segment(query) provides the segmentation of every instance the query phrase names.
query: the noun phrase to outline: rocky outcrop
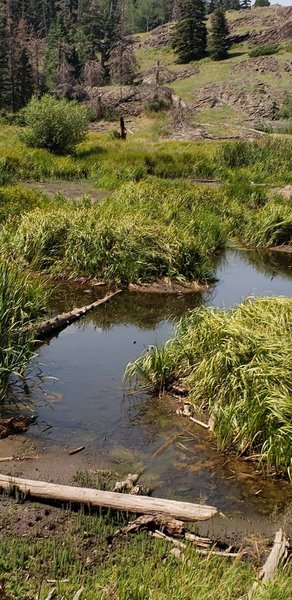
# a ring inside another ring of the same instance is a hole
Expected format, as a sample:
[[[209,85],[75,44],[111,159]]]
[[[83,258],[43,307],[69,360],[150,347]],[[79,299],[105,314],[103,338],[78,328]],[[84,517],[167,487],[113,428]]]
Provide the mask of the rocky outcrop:
[[[210,84],[196,92],[193,108],[200,109],[211,108],[226,104],[240,111],[253,120],[273,120],[277,118],[280,110],[286,101],[288,96],[286,92],[266,85],[261,82],[249,86],[246,84],[235,82],[228,82],[221,84]]]
[[[279,70],[279,65],[278,61],[275,57],[271,56],[263,56],[261,57],[257,57],[251,58],[236,65],[233,69],[233,73],[240,74],[244,70],[249,70],[260,73],[269,73],[278,74]]]

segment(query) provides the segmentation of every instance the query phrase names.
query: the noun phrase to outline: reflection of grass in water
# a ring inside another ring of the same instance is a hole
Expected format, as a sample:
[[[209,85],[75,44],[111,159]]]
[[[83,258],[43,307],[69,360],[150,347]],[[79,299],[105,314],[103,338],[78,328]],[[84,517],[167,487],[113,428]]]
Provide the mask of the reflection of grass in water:
[[[292,277],[292,255],[288,253],[271,251],[257,250],[250,251],[240,251],[240,257],[247,263],[251,265],[266,276],[276,277],[280,275],[290,280]]]

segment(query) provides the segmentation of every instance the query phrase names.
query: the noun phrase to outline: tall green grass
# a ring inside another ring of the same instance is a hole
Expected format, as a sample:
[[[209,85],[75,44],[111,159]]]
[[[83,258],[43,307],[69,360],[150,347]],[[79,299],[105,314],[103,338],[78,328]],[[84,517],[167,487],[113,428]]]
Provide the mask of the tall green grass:
[[[237,453],[256,454],[260,462],[280,473],[287,473],[292,479],[292,404],[291,400],[292,374],[291,348],[292,344],[292,300],[284,298],[267,298],[247,301],[228,312],[204,308],[196,310],[181,320],[174,338],[161,347],[150,348],[144,355],[128,366],[125,375],[126,381],[136,377],[154,391],[164,391],[177,381],[187,389],[191,399],[197,407],[208,410],[215,418],[215,431],[220,449],[233,448]]]
[[[212,280],[212,257],[215,251],[225,247],[227,236],[226,227],[217,213],[217,206],[225,195],[219,190],[205,189],[157,181],[126,184],[109,198],[94,205],[68,203],[39,207],[26,213],[17,225],[4,227],[0,242],[3,252],[8,256],[12,256],[35,269],[47,270],[55,275],[63,275],[69,277],[88,276],[102,279],[106,281],[142,283],[166,277],[172,280],[183,281],[197,280],[204,282]]]
[[[22,274],[17,268],[0,261],[0,400],[4,399],[11,383],[11,378],[18,379],[22,377],[26,366],[33,355],[33,345],[34,341],[33,334],[25,332],[26,326],[44,312],[46,303],[46,294],[41,284],[35,279],[33,280],[26,275]]]

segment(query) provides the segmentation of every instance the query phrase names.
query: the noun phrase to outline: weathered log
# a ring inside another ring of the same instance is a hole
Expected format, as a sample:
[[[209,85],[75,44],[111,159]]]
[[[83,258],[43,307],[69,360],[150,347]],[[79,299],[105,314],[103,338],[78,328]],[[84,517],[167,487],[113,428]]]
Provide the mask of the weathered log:
[[[151,515],[147,514],[139,517],[130,523],[125,527],[117,533],[129,534],[127,533],[135,533],[142,530],[155,530],[160,527],[169,534],[182,535],[184,531],[184,524],[182,521],[160,514],[153,514]]]
[[[270,553],[267,558],[258,575],[258,579],[254,583],[247,595],[248,600],[251,600],[255,591],[261,583],[270,580],[274,577],[279,566],[285,559],[287,557],[289,544],[284,532],[281,528],[275,533],[274,543]]]
[[[189,503],[145,496],[136,496],[120,493],[68,486],[39,481],[18,478],[0,474],[0,489],[11,491],[16,488],[21,492],[31,497],[57,501],[87,504],[98,507],[111,508],[117,510],[143,514],[148,514],[159,513],[186,521],[196,521],[207,520],[219,513],[218,509],[212,506]]]
[[[60,314],[53,318],[43,322],[36,326],[36,334],[40,337],[44,336],[60,329],[79,319],[87,313],[97,307],[110,301],[115,295],[119,294],[123,290],[117,290],[112,293],[107,295],[103,298],[96,301],[88,305],[84,306],[80,308],[75,308],[69,312]]]

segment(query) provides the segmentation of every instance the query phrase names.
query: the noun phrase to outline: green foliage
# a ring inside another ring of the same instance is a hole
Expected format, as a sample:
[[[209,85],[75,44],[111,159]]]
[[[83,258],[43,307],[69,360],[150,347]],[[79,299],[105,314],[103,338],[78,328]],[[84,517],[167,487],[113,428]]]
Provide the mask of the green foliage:
[[[37,269],[44,269],[56,274],[97,277],[106,281],[129,282],[146,282],[167,277],[174,281],[199,279],[202,283],[211,279],[211,256],[216,250],[224,247],[226,242],[226,229],[215,209],[224,194],[220,190],[202,189],[192,190],[190,186],[184,193],[179,185],[156,181],[125,185],[110,198],[96,205],[84,206],[76,204],[54,205],[35,209],[24,215],[14,228],[6,229],[2,236],[3,251],[10,252],[19,260],[25,261]]]
[[[270,6],[270,1],[268,0],[255,0],[254,7],[266,7]]]
[[[23,331],[30,322],[43,313],[46,303],[46,295],[42,286],[36,279],[32,279],[20,272],[17,268],[12,265],[9,266],[1,260],[0,263],[0,338],[1,342],[0,347],[0,400],[4,399],[10,385],[12,375],[15,381],[17,377],[23,377],[24,369],[33,355],[33,334]]]
[[[88,109],[74,101],[70,102],[64,99],[58,100],[48,95],[46,95],[40,98],[34,97],[24,110],[24,116],[26,124],[28,128],[23,135],[24,142],[33,147],[46,148],[55,153],[62,154],[72,151],[84,138],[90,122],[90,117]]]
[[[205,308],[196,310],[181,320],[174,338],[159,348],[151,348],[126,369],[126,380],[136,376],[153,389],[162,390],[169,388],[175,380],[188,390],[190,397],[198,407],[207,409],[215,420],[215,431],[221,450],[231,446],[239,453],[256,454],[261,462],[279,472],[286,472],[292,479],[292,455],[291,438],[292,434],[291,379],[292,368],[290,351],[292,340],[291,334],[292,300],[284,298],[268,298],[248,301],[228,312]]]
[[[209,53],[213,60],[220,60],[225,59],[228,55],[228,50],[230,46],[230,42],[228,38],[230,32],[224,10],[220,6],[212,13],[211,18],[211,24],[210,37],[208,45]]]
[[[145,104],[144,109],[146,114],[157,113],[169,110],[170,106],[170,102],[165,99],[161,98],[153,98],[152,100],[148,100]]]
[[[266,44],[268,45],[263,45],[252,48],[249,52],[249,56],[252,57],[257,57],[266,55],[270,55],[278,53],[281,47],[277,44]]]
[[[244,230],[243,237],[248,244],[263,247],[287,245],[292,244],[292,203],[279,198],[280,199],[275,199],[268,203],[260,210],[255,213],[250,213]]]
[[[205,55],[207,43],[207,31],[205,22],[206,18],[205,7],[203,0],[180,0],[179,5],[179,18],[176,24],[172,38],[172,45],[177,55],[177,59],[179,63],[188,63],[193,60],[201,58]]]

